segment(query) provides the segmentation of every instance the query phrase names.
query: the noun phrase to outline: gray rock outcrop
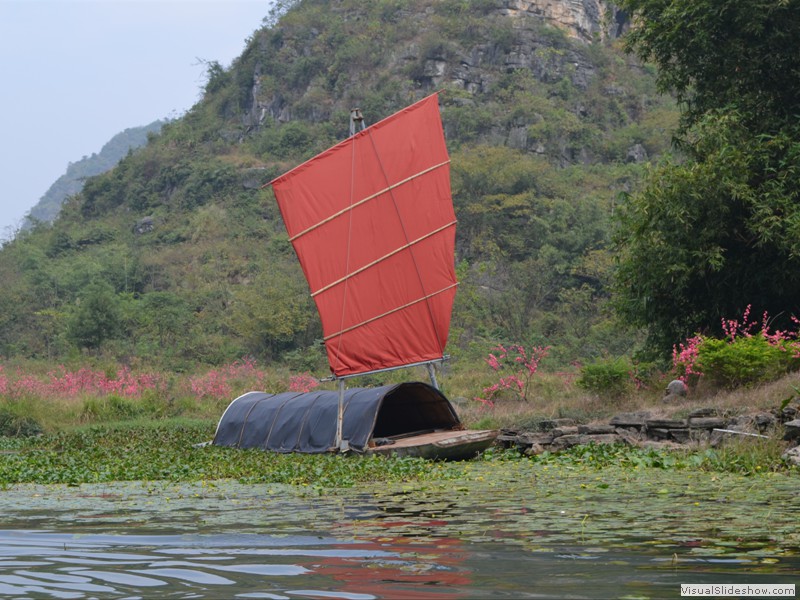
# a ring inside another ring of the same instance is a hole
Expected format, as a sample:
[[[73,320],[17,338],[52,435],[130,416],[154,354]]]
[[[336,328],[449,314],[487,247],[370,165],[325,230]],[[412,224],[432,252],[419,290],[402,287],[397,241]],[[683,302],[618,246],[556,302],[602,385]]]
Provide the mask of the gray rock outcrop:
[[[782,434],[774,428],[783,421],[783,438],[795,445],[800,441],[800,418],[788,421],[781,418],[784,413],[776,410],[771,413],[759,413],[736,416],[725,416],[713,408],[698,408],[691,411],[686,418],[667,418],[655,416],[649,411],[619,413],[606,422],[580,424],[571,419],[557,419],[545,420],[539,423],[539,431],[518,433],[510,430],[504,431],[498,438],[499,443],[508,447],[515,447],[527,454],[534,454],[545,451],[557,451],[583,444],[605,444],[622,443],[633,446],[648,447],[679,447],[683,444],[698,443],[715,446],[733,437],[743,436],[761,438]],[[796,448],[784,454],[785,459],[800,465],[800,451]]]

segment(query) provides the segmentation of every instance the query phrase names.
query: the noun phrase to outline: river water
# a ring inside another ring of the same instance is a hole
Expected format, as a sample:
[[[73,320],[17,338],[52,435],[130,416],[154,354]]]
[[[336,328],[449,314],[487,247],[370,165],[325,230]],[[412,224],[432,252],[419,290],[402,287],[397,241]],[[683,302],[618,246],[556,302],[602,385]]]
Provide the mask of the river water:
[[[654,470],[633,471],[550,468],[520,463],[505,465],[478,462],[466,468],[464,478],[433,483],[363,485],[341,490],[219,482],[186,484],[136,482],[77,486],[16,486],[0,492],[0,598],[186,598],[268,599],[335,598],[362,600],[385,598],[680,598],[680,583],[800,584],[800,506],[797,475],[748,477]]]

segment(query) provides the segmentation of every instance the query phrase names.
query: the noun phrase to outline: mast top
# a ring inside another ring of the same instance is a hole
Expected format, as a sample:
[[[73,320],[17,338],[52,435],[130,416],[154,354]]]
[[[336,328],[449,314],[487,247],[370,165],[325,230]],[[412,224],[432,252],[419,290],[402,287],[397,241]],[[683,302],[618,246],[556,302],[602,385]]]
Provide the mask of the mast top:
[[[352,108],[350,115],[350,136],[354,135],[358,131],[364,130],[366,126],[364,122],[364,119],[360,108]]]

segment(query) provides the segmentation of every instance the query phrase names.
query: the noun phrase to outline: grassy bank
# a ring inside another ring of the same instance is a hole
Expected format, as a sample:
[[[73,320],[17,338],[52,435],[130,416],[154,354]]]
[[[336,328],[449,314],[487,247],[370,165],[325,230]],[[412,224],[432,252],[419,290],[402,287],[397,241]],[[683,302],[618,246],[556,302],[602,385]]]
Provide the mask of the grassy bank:
[[[112,364],[72,369],[32,364],[0,367],[0,435],[31,430],[52,432],[83,425],[125,420],[178,418],[216,421],[233,398],[245,392],[257,390],[273,393],[319,389],[335,389],[333,383],[318,383],[308,374],[299,374],[278,368],[261,369],[251,362],[240,361],[227,366],[189,374],[142,370],[135,372]],[[800,389],[800,372],[791,373],[771,382],[729,390],[716,389],[702,382],[691,388],[687,397],[667,403],[663,401],[665,387],[670,378],[666,373],[655,377],[624,393],[608,394],[590,393],[576,385],[577,369],[559,372],[538,372],[531,380],[523,401],[520,394],[498,395],[490,405],[479,400],[483,390],[492,381],[493,373],[456,364],[439,377],[443,392],[456,404],[460,417],[468,427],[534,428],[543,419],[568,417],[583,422],[607,418],[621,411],[650,410],[656,416],[683,416],[696,407],[710,407],[725,415],[736,415],[776,409],[787,397],[797,396]],[[427,372],[418,369],[391,372],[354,381],[351,386],[373,386],[416,380],[427,381]]]
[[[209,447],[196,449],[193,445],[211,439],[218,420],[231,399],[254,388],[271,392],[307,391],[320,385],[309,377],[278,370],[263,370],[245,361],[223,368],[192,375],[138,372],[115,368],[46,371],[33,369],[0,370],[0,484],[27,483],[94,483],[124,480],[210,481],[224,479],[331,487],[352,485],[362,481],[400,481],[460,477],[464,465],[433,463],[411,459],[384,459],[370,457],[283,455]],[[647,409],[656,416],[681,417],[698,406],[715,408],[720,414],[735,415],[774,409],[800,389],[800,374],[794,373],[770,383],[725,392],[697,386],[685,398],[667,403],[663,402],[663,382],[658,381],[627,394],[604,397],[589,394],[574,385],[574,373],[538,373],[530,385],[527,401],[499,398],[491,405],[474,399],[484,381],[476,370],[452,370],[441,379],[444,392],[456,404],[463,423],[472,428],[535,429],[542,420],[569,416],[581,422],[605,419],[618,412]],[[776,439],[738,438],[715,450],[701,447],[675,452],[619,447],[592,446],[529,458],[500,451],[490,452],[480,460],[523,460],[562,466],[691,469],[749,474],[791,470],[780,458],[786,444]],[[375,385],[425,378],[425,373],[391,373],[358,384]]]

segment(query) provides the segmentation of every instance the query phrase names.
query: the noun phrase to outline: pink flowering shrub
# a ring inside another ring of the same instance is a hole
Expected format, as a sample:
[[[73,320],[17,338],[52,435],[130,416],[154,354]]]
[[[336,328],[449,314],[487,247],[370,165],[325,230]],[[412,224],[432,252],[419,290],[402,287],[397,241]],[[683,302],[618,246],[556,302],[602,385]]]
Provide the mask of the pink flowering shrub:
[[[254,359],[246,357],[231,364],[190,378],[189,383],[191,394],[200,399],[230,400],[244,392],[249,391],[266,389],[269,376],[267,372],[257,367]]]
[[[699,363],[699,349],[705,338],[699,334],[687,339],[685,343],[681,343],[673,347],[673,354],[672,358],[673,366],[677,373],[678,378],[688,384],[692,380],[702,375]]]
[[[482,395],[474,399],[491,408],[499,398],[510,396],[514,399],[528,402],[528,393],[531,380],[538,370],[539,364],[548,354],[549,347],[543,346],[535,346],[527,350],[522,345],[516,344],[512,345],[507,348],[500,343],[484,360],[497,375],[497,381],[483,389]]]
[[[299,392],[303,393],[310,392],[319,386],[319,381],[308,373],[303,373],[303,374],[292,376],[289,381],[288,391],[293,392]]]
[[[274,376],[267,371],[257,367],[254,358],[244,358],[229,365],[189,378],[190,393],[194,396],[201,399],[224,400],[231,400],[245,392],[257,390],[275,392],[286,390],[297,392],[306,392],[311,391],[319,385],[318,381],[309,374],[305,373],[290,377],[288,383],[273,381]]]
[[[751,305],[747,306],[740,320],[723,318],[721,324],[725,336],[722,340],[697,334],[673,348],[673,362],[678,378],[688,383],[697,381],[702,377],[719,386],[733,387],[771,380],[800,367],[800,340],[798,336],[800,321],[795,317],[790,318],[796,330],[771,330],[768,314],[764,312],[760,321],[750,319]]]
[[[126,366],[115,369],[100,370],[88,367],[69,369],[62,365],[47,371],[0,365],[0,414],[5,410],[14,415],[37,414],[35,423],[60,423],[64,419],[78,417],[81,423],[129,419],[145,415],[153,418],[197,414],[206,416],[245,392],[257,390],[276,393],[288,390],[296,392],[308,392],[318,387],[320,383],[307,372],[289,377],[259,368],[253,359],[246,358],[228,365],[190,376],[155,372],[137,372]],[[31,430],[25,422],[13,420],[14,431],[25,425],[26,431]]]
[[[89,396],[98,397],[112,395],[129,398],[139,398],[147,390],[158,392],[166,390],[166,378],[160,374],[148,373],[133,374],[128,367],[121,367],[114,376],[109,376],[103,371],[96,371],[86,368],[75,371],[68,371],[63,365],[43,377],[17,371],[15,375],[7,376],[0,365],[0,394],[10,399],[19,399],[24,397],[55,398],[69,399]]]
[[[233,400],[232,396],[233,392],[228,379],[223,371],[217,370],[213,370],[201,375],[191,377],[189,381],[189,386],[192,394],[198,398],[223,399],[227,398]]]

